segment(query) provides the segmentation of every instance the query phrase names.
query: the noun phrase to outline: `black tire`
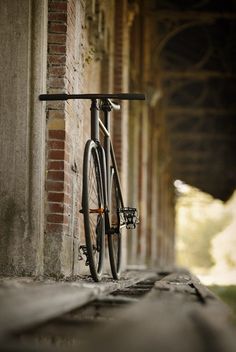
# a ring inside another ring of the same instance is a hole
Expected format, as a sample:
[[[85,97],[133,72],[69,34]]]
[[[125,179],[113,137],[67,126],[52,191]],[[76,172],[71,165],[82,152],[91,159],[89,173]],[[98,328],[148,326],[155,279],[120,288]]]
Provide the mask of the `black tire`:
[[[110,184],[111,188],[110,199],[110,225],[114,232],[114,233],[108,235],[108,245],[110,265],[113,278],[117,281],[120,277],[121,271],[122,244],[122,240],[121,231],[122,225],[120,209],[121,207],[121,201],[119,196],[118,185],[116,175],[112,169]]]
[[[105,214],[103,184],[98,146],[94,141],[90,140],[86,144],[85,148],[83,166],[83,187],[82,204],[84,219],[85,238],[86,242],[87,258],[92,278],[97,282],[101,280],[105,253]]]

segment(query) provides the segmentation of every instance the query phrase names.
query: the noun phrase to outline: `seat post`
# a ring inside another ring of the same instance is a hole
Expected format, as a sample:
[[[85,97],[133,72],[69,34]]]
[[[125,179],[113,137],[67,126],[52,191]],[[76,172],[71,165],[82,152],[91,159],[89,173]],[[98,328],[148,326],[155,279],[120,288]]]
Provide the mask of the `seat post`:
[[[110,204],[110,160],[110,137],[106,135],[104,138],[104,148],[106,156],[106,161],[107,181],[107,188],[108,200],[109,206]],[[111,107],[107,99],[101,101],[101,110],[103,111],[104,115],[104,123],[107,130],[110,134],[110,119],[109,114],[111,110]]]
[[[97,104],[97,100],[96,99],[92,99],[91,101],[91,105],[90,109],[91,113],[91,139],[95,141],[99,141],[99,118],[98,113],[99,109]]]

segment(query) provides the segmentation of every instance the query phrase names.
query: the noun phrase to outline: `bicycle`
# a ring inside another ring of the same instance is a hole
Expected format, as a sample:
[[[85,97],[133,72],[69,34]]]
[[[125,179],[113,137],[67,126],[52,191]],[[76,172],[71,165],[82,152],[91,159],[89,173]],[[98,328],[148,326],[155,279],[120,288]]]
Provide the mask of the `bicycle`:
[[[110,99],[121,100],[145,100],[145,95],[134,93],[134,94],[123,93],[119,94],[43,94],[39,96],[39,100],[58,100],[81,99],[91,99],[91,137],[86,143],[84,151],[83,170],[82,207],[80,211],[83,215],[84,219],[85,240],[86,244],[79,247],[86,259],[86,265],[89,265],[91,275],[94,281],[99,282],[102,277],[105,249],[105,236],[107,234],[110,265],[113,278],[118,280],[121,274],[122,240],[121,232],[123,227],[130,229],[134,229],[139,221],[136,208],[126,207],[124,205],[116,159],[110,133],[110,124],[109,113],[113,110],[119,110],[121,106]],[[104,136],[104,143],[102,144],[99,137],[100,130]],[[99,110],[103,113],[104,120],[99,119]]]

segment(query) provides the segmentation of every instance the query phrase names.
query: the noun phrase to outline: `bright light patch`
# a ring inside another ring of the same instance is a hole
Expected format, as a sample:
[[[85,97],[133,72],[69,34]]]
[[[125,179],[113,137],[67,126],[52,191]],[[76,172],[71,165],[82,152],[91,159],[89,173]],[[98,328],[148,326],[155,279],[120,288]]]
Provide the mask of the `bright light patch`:
[[[204,284],[231,285],[236,285],[236,255],[235,251],[236,245],[236,191],[229,201],[224,203],[199,190],[184,183],[180,180],[175,180],[174,185],[180,196],[176,198],[176,251],[177,264],[188,268],[196,274]]]
[[[182,193],[188,193],[190,189],[190,187],[186,184],[180,180],[178,180],[178,179],[174,181],[174,185],[179,192]]]

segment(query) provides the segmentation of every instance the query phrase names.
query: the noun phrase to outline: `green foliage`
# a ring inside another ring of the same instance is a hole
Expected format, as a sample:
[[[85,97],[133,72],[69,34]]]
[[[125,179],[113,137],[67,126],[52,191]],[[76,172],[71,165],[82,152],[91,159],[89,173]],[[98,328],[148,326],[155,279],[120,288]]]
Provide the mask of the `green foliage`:
[[[207,287],[227,304],[230,306],[234,315],[234,322],[236,325],[236,287],[235,285],[223,286],[214,285],[212,286]]]

